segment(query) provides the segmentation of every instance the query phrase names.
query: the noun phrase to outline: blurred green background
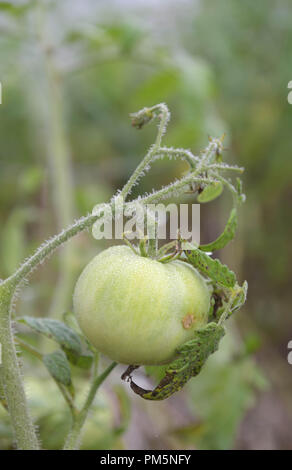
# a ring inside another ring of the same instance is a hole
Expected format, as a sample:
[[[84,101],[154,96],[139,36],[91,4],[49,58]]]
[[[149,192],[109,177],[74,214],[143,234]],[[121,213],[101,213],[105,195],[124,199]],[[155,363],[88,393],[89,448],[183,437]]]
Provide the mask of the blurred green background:
[[[221,351],[212,357],[199,377],[190,382],[184,391],[164,402],[148,403],[133,395],[119,380],[121,369],[114,373],[96,400],[94,412],[86,428],[83,448],[98,449],[277,449],[292,448],[292,369],[287,360],[287,346],[292,337],[292,322],[290,310],[291,252],[292,142],[291,138],[292,106],[287,103],[288,83],[292,78],[291,0],[264,0],[240,2],[236,0],[161,0],[145,2],[141,0],[24,1],[0,2],[0,78],[2,85],[2,103],[0,107],[0,277],[5,278],[45,239],[92,209],[96,203],[106,201],[123,185],[154,139],[155,124],[140,131],[132,129],[128,117],[129,113],[165,101],[173,114],[165,140],[167,145],[191,148],[196,153],[207,144],[208,135],[217,136],[227,132],[225,160],[245,167],[244,184],[247,200],[240,213],[240,227],[235,241],[218,255],[237,272],[240,282],[247,278],[249,285],[248,300],[245,307],[231,323]],[[94,241],[90,233],[84,233],[69,243],[35,274],[23,291],[17,306],[17,313],[58,318],[72,307],[71,298],[74,283],[83,266],[107,243]],[[25,355],[25,374],[30,402],[46,448],[61,448],[69,418],[55,384],[49,384],[45,369]],[[208,242],[220,233],[230,209],[230,201],[224,197],[201,209],[201,241]],[[186,169],[184,163],[158,161],[136,190],[136,194],[149,191],[171,181]],[[0,410],[0,449],[12,448],[11,430],[5,411]],[[160,371],[149,369],[143,380],[149,385]],[[78,385],[82,393],[87,382],[86,372],[78,375]]]

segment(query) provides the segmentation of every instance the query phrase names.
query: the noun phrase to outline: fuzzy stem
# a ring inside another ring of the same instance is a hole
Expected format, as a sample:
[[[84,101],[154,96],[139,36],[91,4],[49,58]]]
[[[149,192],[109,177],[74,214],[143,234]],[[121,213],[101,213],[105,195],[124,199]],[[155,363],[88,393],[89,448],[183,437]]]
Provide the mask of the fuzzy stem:
[[[91,227],[96,220],[97,220],[98,216],[90,214],[84,217],[83,217],[78,220],[72,225],[67,228],[57,235],[53,237],[46,242],[37,249],[33,255],[24,262],[16,272],[7,279],[4,283],[8,282],[14,285],[14,288],[21,283],[25,278],[29,274],[47,257],[57,248],[65,242],[71,238],[87,228]]]
[[[212,170],[216,170],[229,171],[237,172],[241,174],[244,172],[244,168],[243,167],[239,167],[235,165],[217,164],[210,164],[208,168]]]
[[[22,381],[21,372],[13,340],[10,317],[10,310],[11,300],[13,293],[13,286],[3,282],[0,286],[0,342],[2,346],[2,363],[0,366],[0,380],[3,387],[8,409],[13,427],[18,449],[27,450],[38,450],[39,446],[33,423],[27,407],[25,393]]]
[[[11,327],[10,312],[13,296],[18,285],[22,283],[29,274],[50,255],[53,251],[71,238],[87,228],[91,227],[97,219],[97,215],[90,214],[78,220],[71,226],[49,240],[39,247],[33,255],[23,263],[17,271],[0,285],[0,340],[2,347],[3,362],[0,368],[0,380],[3,385],[4,391],[12,421],[17,442],[20,449],[39,449],[36,435],[33,426],[31,418],[28,412],[26,399],[15,349]],[[144,197],[143,202],[145,203],[154,201],[171,194],[173,189],[177,191],[184,188],[186,184],[193,179],[190,177],[184,179],[183,183],[178,181],[154,194]],[[86,418],[88,410],[80,416],[82,416],[82,423],[79,418],[73,429],[70,442],[72,443],[73,438],[77,439],[77,429],[81,429]],[[96,390],[100,383],[99,380],[104,380],[106,376],[101,375],[96,384]]]
[[[4,282],[4,283],[8,282],[14,285],[15,287],[24,280],[27,275],[31,273],[35,267],[42,263],[45,258],[51,254],[54,250],[74,236],[86,229],[91,227],[98,218],[98,215],[90,214],[80,219],[59,234],[53,237],[38,248],[34,254],[23,263],[17,271]],[[197,171],[195,171],[169,185],[164,187],[157,191],[149,195],[142,197],[139,201],[144,204],[153,203],[174,195],[179,195],[183,193],[191,182],[210,183],[210,178],[196,177]],[[100,208],[104,205],[100,204]]]
[[[72,428],[64,446],[64,450],[78,450],[80,443],[80,438],[83,426],[87,417],[90,408],[92,404],[96,394],[97,390],[117,364],[118,363],[113,362],[104,372],[94,379],[89,391],[87,398],[84,405],[82,409],[73,422]]]
[[[193,170],[195,168],[197,163],[200,159],[196,156],[189,150],[177,148],[160,147],[159,151],[157,152],[157,156],[168,156],[170,159],[171,157],[178,158],[176,157],[183,159],[188,162],[188,163]]]
[[[160,117],[160,123],[158,127],[158,132],[154,146],[156,149],[160,148],[162,139],[163,136],[166,131],[166,129],[170,116],[170,114],[167,106],[163,103],[151,107],[152,111],[158,110],[161,113],[159,117]]]
[[[174,196],[178,196],[184,193],[188,188],[190,184],[195,182],[200,183],[209,183],[216,180],[215,176],[213,179],[202,177],[196,177],[197,171],[195,171],[167,186],[161,188],[161,189],[156,191],[149,195],[145,196],[140,199],[140,202],[145,204],[158,202],[161,200]]]
[[[238,200],[238,193],[237,191],[231,182],[227,179],[223,177],[220,174],[214,173],[210,171],[211,176],[213,173],[215,177],[216,174],[216,178],[220,181],[228,188],[232,195],[233,199],[234,205],[236,205]]]
[[[151,162],[155,155],[159,150],[161,143],[162,137],[165,132],[168,121],[170,116],[169,111],[166,105],[162,103],[146,110],[152,112],[161,111],[159,116],[160,120],[158,128],[158,131],[155,143],[149,150],[144,158],[133,173],[126,184],[121,191],[120,196],[125,200],[131,191],[133,187],[137,182],[143,174],[145,170]]]

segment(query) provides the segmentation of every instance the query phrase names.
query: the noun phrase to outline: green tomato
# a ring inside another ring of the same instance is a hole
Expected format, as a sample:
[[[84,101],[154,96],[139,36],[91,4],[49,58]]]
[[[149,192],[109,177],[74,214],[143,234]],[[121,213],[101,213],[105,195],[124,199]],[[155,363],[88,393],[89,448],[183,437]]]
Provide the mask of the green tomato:
[[[180,261],[174,261],[164,264],[152,259],[138,256],[128,246],[114,246],[99,254],[85,267],[76,284],[73,301],[75,313],[81,329],[88,339],[98,350],[117,362],[138,365],[157,365],[167,363],[174,359],[176,349],[194,336],[194,330],[206,324],[210,303],[210,292],[202,276],[190,266]]]

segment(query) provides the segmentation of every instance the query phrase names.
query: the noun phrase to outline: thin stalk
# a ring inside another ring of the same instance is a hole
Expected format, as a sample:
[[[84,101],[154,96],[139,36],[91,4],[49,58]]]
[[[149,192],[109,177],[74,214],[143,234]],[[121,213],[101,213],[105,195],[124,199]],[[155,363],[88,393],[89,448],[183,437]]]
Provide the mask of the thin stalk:
[[[174,196],[178,196],[184,193],[188,188],[190,184],[195,182],[200,183],[204,183],[208,184],[212,181],[216,181],[215,176],[213,179],[202,177],[195,176],[199,172],[195,171],[167,186],[161,188],[161,189],[154,192],[149,195],[141,197],[140,202],[145,204],[158,202],[166,198]]]
[[[214,160],[216,160],[217,156],[221,154],[223,147],[222,143],[224,138],[224,134],[220,139],[213,139],[209,138],[210,142],[202,154],[198,166],[198,168],[201,172],[205,166],[208,166],[213,163]]]
[[[209,165],[208,169],[215,170],[230,171],[237,172],[241,174],[244,172],[244,169],[245,168],[234,165],[229,165],[223,164],[217,163],[219,164],[213,164]]]
[[[4,283],[8,282],[14,285],[15,287],[24,280],[26,276],[32,272],[47,257],[56,249],[71,238],[86,229],[91,227],[98,218],[98,215],[90,214],[79,219],[72,225],[65,229],[60,233],[50,239],[38,248],[34,254],[24,262],[16,272],[7,279]],[[143,197],[138,201],[144,204],[153,203],[174,195],[179,195],[183,193],[188,185],[193,182],[206,183],[210,183],[210,178],[197,177],[195,176],[196,172],[193,172],[169,185],[164,187],[157,191],[149,195]],[[103,207],[102,203],[99,207]]]
[[[80,444],[82,428],[88,415],[89,410],[92,404],[96,394],[97,390],[117,364],[118,363],[113,362],[104,372],[94,379],[89,391],[87,398],[82,409],[78,414],[73,421],[72,427],[69,435],[66,441],[64,446],[64,450],[78,450]]]
[[[238,197],[238,193],[233,184],[221,175],[216,173],[216,178],[220,181],[228,188],[231,193],[233,198],[234,204],[235,206],[237,203]],[[210,174],[214,174],[215,176],[215,173],[214,173],[210,171]]]
[[[53,237],[46,242],[37,249],[34,254],[23,263],[18,270],[5,281],[4,280],[4,284],[7,283],[13,284],[15,287],[23,281],[27,275],[33,271],[38,265],[42,263],[44,259],[50,255],[54,250],[60,246],[65,242],[87,228],[91,227],[98,217],[95,215],[90,214],[84,217],[83,217],[78,220],[72,225],[67,228],[57,235]]]
[[[46,119],[47,137],[46,141],[48,164],[50,169],[54,211],[56,215],[58,231],[70,224],[74,217],[74,197],[73,182],[71,158],[65,123],[65,116],[62,77],[55,66],[53,52],[48,37],[45,18],[46,12],[44,3],[40,2],[37,9],[37,18],[38,38],[43,60],[43,66],[46,83],[46,94],[47,112]],[[74,279],[74,273],[72,268],[72,264],[74,245],[70,244],[65,246],[60,254],[58,266],[59,271],[58,278],[54,292],[49,314],[59,313],[65,311],[68,307],[67,303],[70,296]]]
[[[159,152],[158,150],[157,154],[163,156],[167,156],[170,158],[174,157],[175,158],[179,158],[183,159],[188,162],[188,163],[192,169],[194,169],[199,161],[200,161],[200,158],[194,155],[193,154],[190,150],[165,147],[160,147]]]

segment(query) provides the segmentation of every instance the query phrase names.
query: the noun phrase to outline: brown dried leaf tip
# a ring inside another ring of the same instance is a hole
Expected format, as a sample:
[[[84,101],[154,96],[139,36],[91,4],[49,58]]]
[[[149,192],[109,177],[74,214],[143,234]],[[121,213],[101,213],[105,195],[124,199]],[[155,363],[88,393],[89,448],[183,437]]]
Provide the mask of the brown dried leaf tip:
[[[191,314],[187,314],[182,320],[183,327],[186,329],[192,328],[191,327],[194,321],[194,316]]]

